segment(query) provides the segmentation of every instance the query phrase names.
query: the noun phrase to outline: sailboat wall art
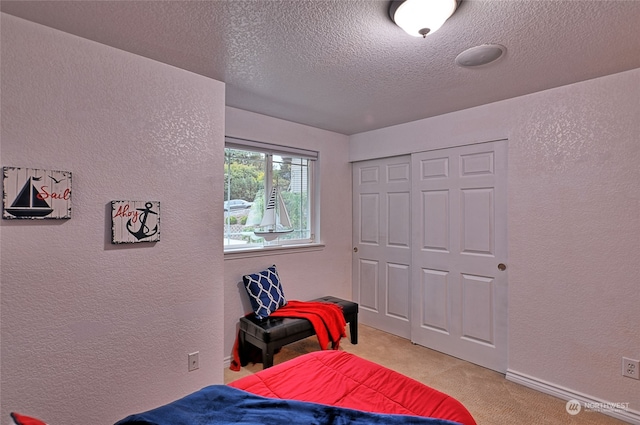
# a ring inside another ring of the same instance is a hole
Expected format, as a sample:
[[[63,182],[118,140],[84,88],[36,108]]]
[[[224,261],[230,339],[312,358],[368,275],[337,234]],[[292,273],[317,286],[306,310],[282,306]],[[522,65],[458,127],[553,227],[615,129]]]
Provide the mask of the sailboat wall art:
[[[3,219],[71,219],[71,193],[72,173],[68,171],[59,171],[42,169],[9,167],[3,167]]]
[[[275,186],[271,192],[270,196],[268,200],[260,226],[252,231],[256,236],[264,238],[267,241],[272,241],[282,235],[290,233],[294,230],[291,226],[290,219],[285,205],[279,192]]]

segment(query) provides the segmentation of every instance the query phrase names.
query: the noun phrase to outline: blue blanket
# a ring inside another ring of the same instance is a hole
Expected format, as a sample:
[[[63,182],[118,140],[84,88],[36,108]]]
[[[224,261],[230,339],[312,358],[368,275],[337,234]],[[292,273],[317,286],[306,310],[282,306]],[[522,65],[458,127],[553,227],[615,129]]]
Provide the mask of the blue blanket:
[[[313,403],[290,400],[266,398],[224,385],[212,385],[200,390],[174,402],[140,414],[135,414],[117,422],[115,425],[211,425],[215,424],[276,425],[372,425],[376,424],[393,425],[406,424],[455,425],[455,422],[438,419],[404,415],[379,414]]]

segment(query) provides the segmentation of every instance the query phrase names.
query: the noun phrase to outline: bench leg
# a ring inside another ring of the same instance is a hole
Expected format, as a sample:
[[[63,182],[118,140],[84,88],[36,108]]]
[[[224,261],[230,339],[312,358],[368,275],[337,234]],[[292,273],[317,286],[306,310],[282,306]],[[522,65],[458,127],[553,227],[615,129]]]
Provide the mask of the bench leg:
[[[246,342],[245,334],[246,333],[241,330],[240,329],[238,336],[238,352],[239,356],[240,364],[243,365],[247,364],[247,360],[245,352]]]
[[[356,344],[358,343],[358,323],[357,314],[356,314],[352,316],[351,316],[349,321],[350,333],[350,339],[351,343],[355,345]]]
[[[266,348],[262,348],[262,353],[263,369],[266,369],[273,366],[274,357],[275,349],[271,344],[267,344]]]

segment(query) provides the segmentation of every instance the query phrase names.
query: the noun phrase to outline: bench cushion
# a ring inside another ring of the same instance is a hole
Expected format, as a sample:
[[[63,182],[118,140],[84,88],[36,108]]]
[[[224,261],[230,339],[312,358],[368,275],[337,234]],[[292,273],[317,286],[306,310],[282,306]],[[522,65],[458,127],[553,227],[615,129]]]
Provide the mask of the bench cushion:
[[[358,304],[354,302],[345,300],[332,296],[325,296],[323,297],[317,298],[311,301],[318,302],[327,302],[340,305],[342,307],[345,318],[348,319],[352,315],[358,313]]]
[[[240,320],[240,329],[250,335],[268,344],[269,342],[285,339],[293,335],[310,331],[312,328],[311,323],[307,320],[302,318],[270,317],[261,320],[254,315],[250,315]]]

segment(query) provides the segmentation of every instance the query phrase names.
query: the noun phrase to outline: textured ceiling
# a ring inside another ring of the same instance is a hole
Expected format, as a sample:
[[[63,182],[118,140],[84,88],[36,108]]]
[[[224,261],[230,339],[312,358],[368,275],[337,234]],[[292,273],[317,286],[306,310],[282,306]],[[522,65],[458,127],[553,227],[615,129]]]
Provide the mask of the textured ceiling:
[[[389,1],[361,0],[73,1],[3,1],[1,11],[225,82],[227,105],[346,134],[352,134],[437,115],[622,71],[640,67],[640,1],[556,0],[463,0],[458,9],[439,31],[424,39],[408,36],[388,18]],[[465,49],[487,43],[500,43],[508,49],[506,55],[495,63],[474,69],[457,68],[453,59]]]

